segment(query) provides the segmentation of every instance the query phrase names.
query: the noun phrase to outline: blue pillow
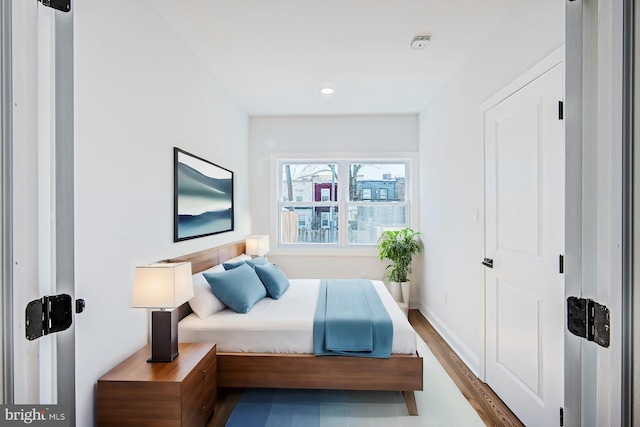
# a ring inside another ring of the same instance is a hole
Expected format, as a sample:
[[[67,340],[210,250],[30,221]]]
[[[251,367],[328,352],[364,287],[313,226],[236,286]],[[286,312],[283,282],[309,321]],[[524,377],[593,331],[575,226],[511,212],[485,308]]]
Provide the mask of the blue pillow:
[[[273,264],[266,264],[264,265],[256,265],[255,269],[256,273],[266,288],[269,295],[275,300],[279,299],[289,287],[289,281],[285,274],[276,266]]]
[[[236,268],[222,272],[216,273],[203,273],[204,276],[211,287],[214,294],[227,306],[239,313],[247,313],[256,303],[267,295],[265,287],[253,269],[247,265],[242,265]]]
[[[263,265],[268,263],[267,259],[262,257],[258,257],[253,259],[244,261],[233,262],[229,263],[224,263],[222,264],[225,269],[226,270],[230,270],[238,267],[246,263],[247,264],[254,269],[256,265]]]
[[[222,264],[225,270],[231,270],[236,268],[246,263],[246,261],[236,261],[238,262],[224,263]]]
[[[247,260],[246,263],[255,269],[256,266],[259,265],[264,265],[268,264],[268,260],[266,258],[262,257],[257,257],[250,260]]]

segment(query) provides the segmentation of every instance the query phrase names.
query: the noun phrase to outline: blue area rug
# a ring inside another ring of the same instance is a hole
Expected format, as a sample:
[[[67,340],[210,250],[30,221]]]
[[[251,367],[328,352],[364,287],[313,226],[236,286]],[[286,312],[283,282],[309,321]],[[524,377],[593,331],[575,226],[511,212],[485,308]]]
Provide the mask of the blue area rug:
[[[341,391],[327,390],[256,389],[255,389],[246,389],[240,399],[226,426],[231,427],[288,427],[301,426],[308,427],[347,426],[350,417],[371,416],[378,417],[406,415],[406,407],[400,392]]]

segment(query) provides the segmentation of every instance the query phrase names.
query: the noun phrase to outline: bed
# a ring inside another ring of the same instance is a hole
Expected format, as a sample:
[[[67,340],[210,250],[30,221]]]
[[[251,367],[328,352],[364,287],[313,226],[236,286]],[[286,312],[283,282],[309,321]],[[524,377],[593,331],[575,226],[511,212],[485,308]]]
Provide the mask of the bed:
[[[179,308],[179,338],[181,342],[213,341],[217,343],[218,386],[233,388],[285,388],[401,391],[410,415],[417,415],[414,391],[423,389],[423,359],[417,354],[415,333],[399,308],[380,282],[374,284],[393,322],[394,330],[391,358],[372,358],[337,356],[314,356],[310,336],[312,324],[308,319],[313,316],[309,307],[315,304],[311,295],[317,294],[318,280],[291,280],[290,288],[281,299],[276,301],[266,298],[260,301],[246,314],[236,314],[227,309],[203,319],[198,318],[187,302]],[[244,242],[236,243],[167,260],[171,262],[191,262],[193,274],[202,272],[244,253]],[[274,329],[260,319],[277,318]],[[283,311],[278,303],[289,303],[294,308]],[[300,318],[293,317],[296,312]]]

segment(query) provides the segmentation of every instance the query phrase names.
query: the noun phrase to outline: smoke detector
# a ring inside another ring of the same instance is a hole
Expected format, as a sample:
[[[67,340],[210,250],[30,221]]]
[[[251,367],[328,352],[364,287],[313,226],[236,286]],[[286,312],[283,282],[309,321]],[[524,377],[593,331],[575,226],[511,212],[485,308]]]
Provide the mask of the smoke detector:
[[[411,48],[415,50],[420,50],[425,49],[428,45],[431,39],[431,35],[420,35],[414,37],[411,43]]]

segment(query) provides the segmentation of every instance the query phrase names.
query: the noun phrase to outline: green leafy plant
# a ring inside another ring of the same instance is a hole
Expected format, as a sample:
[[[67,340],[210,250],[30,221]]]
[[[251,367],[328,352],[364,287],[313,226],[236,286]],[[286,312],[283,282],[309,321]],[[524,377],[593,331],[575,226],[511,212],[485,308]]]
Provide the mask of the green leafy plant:
[[[397,230],[392,230],[384,231],[378,240],[378,251],[380,260],[388,259],[392,263],[387,266],[385,277],[391,281],[400,283],[408,281],[408,277],[412,271],[411,262],[414,255],[420,252],[421,248],[416,236],[421,233],[408,228]]]

